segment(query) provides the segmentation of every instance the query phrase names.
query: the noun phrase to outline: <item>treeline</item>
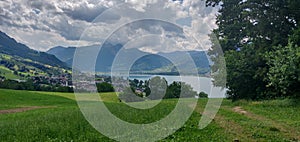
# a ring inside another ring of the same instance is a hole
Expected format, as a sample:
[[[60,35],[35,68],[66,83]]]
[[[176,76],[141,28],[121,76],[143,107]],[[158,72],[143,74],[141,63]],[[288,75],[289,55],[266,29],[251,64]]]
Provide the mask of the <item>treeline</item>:
[[[74,89],[71,87],[67,86],[63,86],[59,84],[56,84],[56,85],[44,83],[45,84],[36,81],[28,80],[25,83],[25,81],[9,80],[8,78],[8,80],[1,76],[0,77],[0,88],[5,89],[21,90],[38,91],[57,92],[74,92]],[[114,88],[113,88],[112,84],[105,82],[101,83],[97,83],[96,85],[99,93],[100,92],[114,92]]]
[[[103,92],[101,93],[108,92],[114,92],[115,90],[112,84],[105,82],[101,82],[103,83],[97,83],[96,86],[99,93],[100,93]]]
[[[13,80],[2,80],[4,81],[0,81],[0,88],[6,89],[21,90],[38,91],[56,92],[73,92],[73,88],[71,87],[63,86],[59,85],[55,85],[39,84],[34,83],[32,80],[28,80],[25,82],[20,82]]]
[[[135,80],[130,80],[130,87],[126,88],[123,92],[119,94],[119,97],[121,101],[129,102],[133,102],[149,100],[167,99],[178,98],[193,98],[197,97],[203,98],[207,98],[208,96],[206,93],[202,92],[198,94],[193,89],[190,85],[183,82],[175,82],[175,81],[169,85],[167,81],[163,78],[161,78],[157,76],[157,77],[152,78],[151,80],[145,81],[134,79]]]
[[[225,0],[206,0],[207,6],[216,6],[220,5],[219,13],[217,16],[217,22],[218,28],[213,30],[214,35],[216,35],[217,39],[212,36],[213,45],[210,54],[218,56],[221,55],[218,44],[219,43],[224,53],[226,63],[228,96],[234,100],[243,99],[259,100],[268,99],[294,97],[300,97],[300,20],[300,8],[298,0]],[[218,69],[219,64],[215,64],[212,68]],[[218,57],[213,60],[218,62]],[[216,82],[221,81],[216,77]],[[215,70],[215,72],[221,72],[221,70]]]

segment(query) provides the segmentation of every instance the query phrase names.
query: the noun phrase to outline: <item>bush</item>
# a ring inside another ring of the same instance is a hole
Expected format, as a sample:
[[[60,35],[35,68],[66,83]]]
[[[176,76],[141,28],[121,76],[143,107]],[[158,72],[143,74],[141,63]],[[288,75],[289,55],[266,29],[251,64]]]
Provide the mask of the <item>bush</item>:
[[[208,98],[208,94],[207,94],[204,92],[200,92],[199,94],[199,98]]]
[[[277,95],[273,97],[282,97],[281,95],[285,96],[290,96],[294,94],[298,91],[300,91],[299,87],[300,83],[300,50],[299,46],[298,46],[291,43],[289,45],[285,46],[286,47],[280,46],[274,47],[276,51],[271,51],[266,54],[267,63],[270,67],[270,68],[267,75],[268,87],[273,89],[275,94]]]
[[[114,89],[112,84],[105,82],[101,83],[96,84],[98,92],[114,92]]]
[[[197,92],[193,90],[193,89],[190,85],[183,82],[174,82],[168,86],[166,94],[164,97],[164,99],[177,98],[192,98],[196,96],[197,94]]]

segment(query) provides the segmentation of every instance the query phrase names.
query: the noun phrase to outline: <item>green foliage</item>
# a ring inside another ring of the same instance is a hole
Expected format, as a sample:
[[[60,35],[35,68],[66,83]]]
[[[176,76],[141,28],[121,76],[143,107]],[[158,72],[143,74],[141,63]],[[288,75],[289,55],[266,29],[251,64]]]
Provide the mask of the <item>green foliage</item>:
[[[227,51],[225,55],[226,59],[227,69],[227,75],[228,93],[228,97],[234,100],[243,99],[251,99],[256,100],[263,99],[265,96],[266,87],[265,82],[261,76],[263,76],[264,72],[264,70],[263,66],[259,66],[260,64],[260,57],[257,52],[259,52],[254,48],[249,46],[246,48],[242,48],[240,52],[234,51]]]
[[[6,89],[21,90],[39,91],[45,91],[62,92],[73,92],[73,88],[67,86],[55,85],[50,85],[35,83],[31,80],[27,80],[26,82],[20,82],[13,80],[3,80],[5,81],[0,81],[0,88]]]
[[[293,95],[295,92],[300,91],[299,89],[300,83],[300,47],[291,43],[290,44],[284,47],[282,46],[278,46],[274,47],[274,51],[271,51],[266,54],[267,63],[270,67],[267,77],[269,83],[268,86],[274,88],[275,93],[281,94],[285,96]]]
[[[173,82],[173,83],[169,85],[167,89],[166,94],[164,97],[164,99],[177,98],[192,98],[196,96],[197,94],[197,92],[193,90],[193,89],[190,85],[183,82]]]
[[[131,80],[130,83],[133,86],[126,88],[123,92],[119,94],[120,99],[127,102],[135,102],[149,100],[165,99],[182,98],[193,98],[197,96],[197,92],[193,90],[192,86],[183,82],[178,82],[174,81],[172,84],[168,85],[167,81],[163,78],[161,78],[157,76],[148,81],[145,81],[144,85],[140,85],[140,88],[138,87],[140,83],[140,81],[136,80]],[[143,93],[136,93],[136,89],[140,89],[142,88],[144,88],[144,89]]]
[[[293,33],[290,37],[290,43],[294,43],[296,45],[300,46],[300,25],[298,25],[297,29],[293,31]]]
[[[289,63],[283,63],[287,65],[293,65],[293,67],[280,67],[289,75],[283,75],[277,64],[279,63],[272,63],[280,60],[285,61],[284,56],[294,56],[292,55],[285,54],[279,59],[270,59],[268,55],[277,54],[275,50],[279,50],[278,46],[284,47],[287,46],[289,41],[299,44],[299,34],[300,34],[298,25],[300,21],[299,12],[300,9],[295,0],[290,0],[286,1],[282,0],[264,0],[260,1],[254,0],[207,0],[206,2],[207,6],[215,6],[220,5],[219,15],[217,15],[217,22],[218,28],[213,31],[216,37],[210,36],[213,44],[210,54],[214,55],[215,59],[212,59],[215,63],[212,68],[212,72],[221,72],[220,65],[220,59],[222,55],[218,48],[221,47],[225,55],[227,75],[227,87],[229,90],[228,94],[230,98],[237,99],[252,99],[256,100],[261,99],[266,99],[281,96],[283,92],[287,93],[288,79],[296,75],[292,68],[297,68],[297,65]],[[214,76],[217,84],[223,84],[220,80],[222,73],[218,76]],[[278,76],[286,76],[285,81],[280,80]],[[295,87],[290,87],[291,91],[295,91]],[[220,46],[219,46],[215,42],[220,42]],[[294,59],[287,59],[290,60],[296,60]],[[273,90],[277,87],[276,91]],[[291,58],[295,57],[287,57]]]
[[[101,82],[103,83],[98,83],[96,84],[98,92],[114,92],[114,86],[113,88],[112,84],[105,82]]]
[[[180,96],[181,90],[181,86],[180,82],[174,82],[168,86],[167,91],[164,97],[165,99],[170,98],[179,98]]]
[[[204,92],[200,92],[199,94],[199,98],[208,98],[208,94],[207,94]]]
[[[166,93],[168,87],[167,82],[165,78],[162,78],[158,76],[157,76],[153,78],[150,79],[152,80],[149,80],[149,84],[147,84],[145,92],[146,92],[147,99],[148,98],[152,100],[161,99],[162,99]],[[150,92],[147,92],[148,91]]]

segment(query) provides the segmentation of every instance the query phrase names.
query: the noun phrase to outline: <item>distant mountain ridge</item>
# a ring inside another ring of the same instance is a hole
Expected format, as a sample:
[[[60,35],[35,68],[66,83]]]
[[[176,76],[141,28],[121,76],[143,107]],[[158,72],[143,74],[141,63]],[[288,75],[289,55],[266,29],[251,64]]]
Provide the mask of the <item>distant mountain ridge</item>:
[[[13,56],[18,56],[22,58],[29,59],[33,61],[56,67],[65,68],[67,68],[67,65],[63,62],[55,57],[54,55],[43,52],[41,52],[31,49],[27,46],[21,43],[19,43],[14,39],[10,37],[6,34],[0,31],[0,53],[1,53]]]
[[[53,55],[43,52],[41,52],[31,49],[27,46],[21,43],[19,43],[14,39],[10,37],[6,34],[0,31],[0,78],[11,79],[26,79],[30,78],[34,76],[46,76],[50,77],[54,75],[57,76],[67,73],[70,69],[67,64],[58,59]]]
[[[131,68],[131,71],[136,72],[144,72],[142,71],[151,72],[177,72],[176,68],[170,61],[160,55],[168,57],[172,57],[177,58],[178,65],[175,65],[183,67],[190,62],[188,59],[182,58],[181,60],[182,54],[190,53],[189,54],[195,63],[198,70],[199,74],[204,74],[210,71],[210,66],[205,51],[189,51],[187,52],[179,51],[168,53],[158,53],[161,55],[151,54],[147,53],[134,48],[126,49],[123,51],[132,56],[139,55],[146,55],[137,60]],[[46,52],[52,54],[62,61],[67,63],[71,68],[72,64],[73,58],[76,48],[77,49],[76,53],[80,53],[81,59],[85,60],[87,61],[82,61],[82,66],[88,67],[89,66],[93,66],[87,58],[89,58],[89,52],[98,51],[94,49],[98,47],[99,49],[100,45],[92,45],[94,46],[78,47],[64,47],[60,46],[52,48]],[[100,54],[98,56],[96,63],[96,72],[111,72],[111,67],[116,56],[118,52],[123,46],[119,44],[115,45],[107,43],[102,46]],[[192,70],[187,68],[186,70]]]
[[[54,55],[60,60],[64,62],[68,65],[72,65],[73,60],[73,56],[76,49],[76,47],[67,47],[67,48],[62,46],[59,46],[52,48],[47,51],[48,54]]]

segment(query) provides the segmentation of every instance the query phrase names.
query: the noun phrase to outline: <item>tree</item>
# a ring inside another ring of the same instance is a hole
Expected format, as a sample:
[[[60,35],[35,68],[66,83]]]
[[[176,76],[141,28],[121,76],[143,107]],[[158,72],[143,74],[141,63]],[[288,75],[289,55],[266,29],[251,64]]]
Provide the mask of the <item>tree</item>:
[[[193,89],[190,85],[183,82],[174,82],[168,86],[167,91],[164,97],[164,99],[177,98],[192,98],[196,96],[197,94],[197,92],[193,90]]]
[[[110,84],[106,82],[102,82],[104,83],[100,83],[96,84],[98,92],[114,92],[114,87]]]
[[[142,88],[144,83],[143,80],[140,80],[138,86],[140,88]]]
[[[256,100],[261,99],[265,97],[265,91],[266,89],[264,80],[260,80],[262,79],[256,77],[259,71],[256,66],[260,63],[257,52],[258,51],[253,48],[249,47],[248,48],[244,48],[239,51],[240,52],[234,51],[228,51],[225,53],[227,72],[227,81],[228,89],[227,94],[229,95],[228,97],[234,100],[243,99],[249,99]]]
[[[158,76],[155,77],[150,79],[149,82],[148,86],[146,88],[150,90],[152,92],[148,95],[146,94],[149,99],[153,100],[162,99],[166,93],[166,91],[168,87],[168,86],[167,82],[165,78],[162,78]]]
[[[182,82],[180,83],[181,87],[181,92],[180,97],[183,98],[195,98],[193,97],[197,96],[197,92],[193,90],[193,87],[192,89],[191,85],[184,83],[186,82]]]
[[[293,31],[293,33],[290,37],[290,41],[289,39],[290,43],[292,43],[296,45],[300,46],[300,26],[299,24],[297,29]]]
[[[198,96],[200,97],[198,98],[208,98],[208,94],[207,94],[204,92],[200,92]]]
[[[181,91],[181,87],[180,82],[174,82],[168,86],[167,91],[164,97],[164,99],[175,98],[179,98],[180,96]]]
[[[265,55],[270,51],[274,51],[274,47],[281,45],[284,47],[288,45],[290,35],[294,35],[293,40],[299,40],[297,32],[295,32],[299,23],[299,6],[297,6],[297,0],[235,0],[207,0],[206,2],[207,6],[215,6],[220,5],[219,15],[217,15],[217,22],[218,28],[213,31],[225,54],[227,77],[227,86],[229,89],[229,97],[236,99],[263,99],[274,95],[273,88],[268,87],[270,79],[266,75],[272,67],[268,62]],[[215,45],[213,44],[211,54],[218,53]]]
[[[281,94],[283,96],[290,96],[292,95],[300,92],[299,85],[300,87],[300,48],[299,46],[292,43],[288,44],[290,45],[284,46],[286,47],[280,46],[274,47],[276,51],[271,51],[266,54],[267,63],[270,67],[269,71],[267,75],[268,79],[269,82],[268,87],[274,88],[277,94]]]

